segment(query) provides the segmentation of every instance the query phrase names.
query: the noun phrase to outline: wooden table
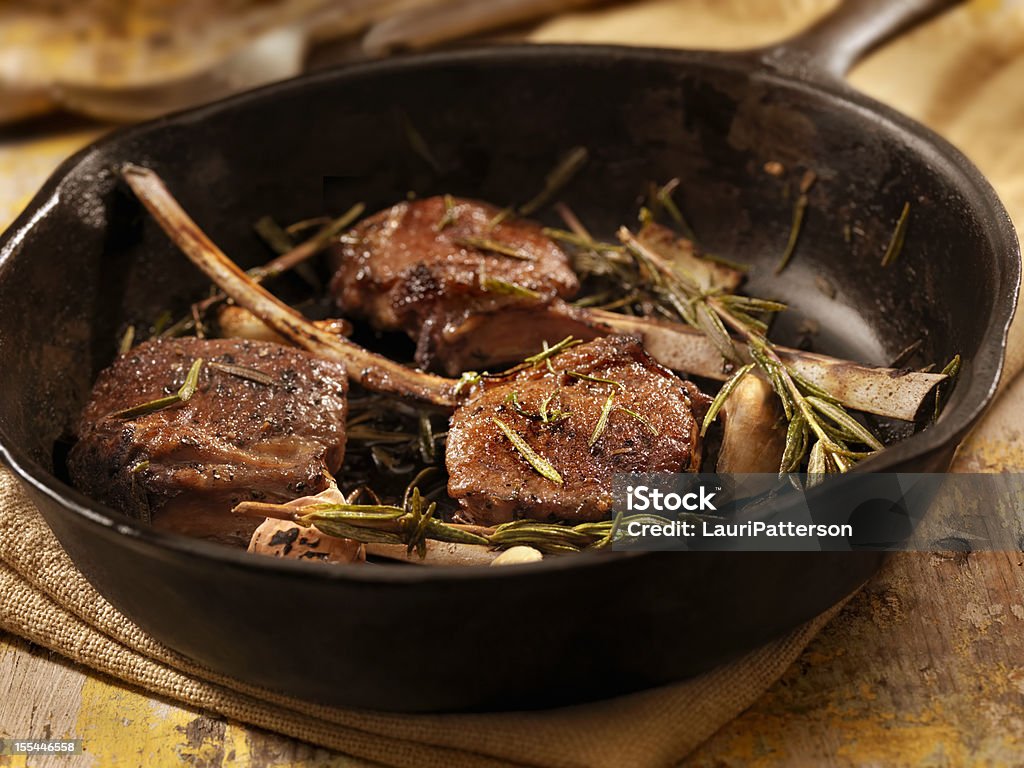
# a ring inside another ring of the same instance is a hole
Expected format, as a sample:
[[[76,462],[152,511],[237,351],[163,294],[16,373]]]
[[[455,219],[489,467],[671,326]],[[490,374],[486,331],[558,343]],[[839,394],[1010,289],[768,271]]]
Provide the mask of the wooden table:
[[[808,648],[785,676],[742,716],[727,725],[684,764],[709,768],[764,765],[899,766],[1023,765],[1024,754],[1024,556],[1015,553],[935,554],[897,554]],[[88,744],[89,756],[32,761],[31,766],[152,766],[361,766],[365,763],[161,701],[91,673],[13,637],[0,635],[0,735],[78,737]],[[66,120],[10,135],[0,142],[0,226],[5,226],[58,161],[102,131],[94,125]],[[956,467],[969,471],[1024,471],[1024,382],[1023,378],[1010,387],[980,429],[963,445]],[[976,144],[972,157],[993,177],[1013,213],[1024,213],[1024,152],[989,142]],[[935,110],[923,88],[906,95],[905,108],[965,143],[985,126],[954,110]],[[985,102],[987,119],[1011,121],[1013,111],[986,86],[970,91],[971,98]],[[995,83],[1000,51],[986,50],[989,56],[956,71],[953,78],[983,74]],[[870,87],[871,67],[903,67],[908,53],[897,45],[865,67],[860,79]],[[924,40],[930,52],[916,57],[918,77],[934,76],[945,60]],[[897,100],[892,78],[877,79],[879,95]],[[965,42],[942,47],[942,57],[965,51]],[[25,766],[24,758],[0,758],[0,766]],[[734,41],[741,45],[764,41],[749,35]],[[554,25],[546,36],[564,38],[560,26]],[[650,6],[665,12],[666,3],[652,2]],[[669,28],[665,24],[645,26],[644,30]],[[584,39],[604,39],[588,32]]]

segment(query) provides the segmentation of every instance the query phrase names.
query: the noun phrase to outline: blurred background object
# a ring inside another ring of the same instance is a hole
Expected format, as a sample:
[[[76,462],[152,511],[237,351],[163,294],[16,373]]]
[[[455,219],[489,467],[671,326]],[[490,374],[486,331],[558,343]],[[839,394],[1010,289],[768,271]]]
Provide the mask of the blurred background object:
[[[430,46],[598,3],[591,0],[222,0],[7,0],[0,5],[0,123],[9,123],[60,108],[112,121],[134,121],[211,100],[241,90],[299,74],[310,65],[322,66],[367,56]]]

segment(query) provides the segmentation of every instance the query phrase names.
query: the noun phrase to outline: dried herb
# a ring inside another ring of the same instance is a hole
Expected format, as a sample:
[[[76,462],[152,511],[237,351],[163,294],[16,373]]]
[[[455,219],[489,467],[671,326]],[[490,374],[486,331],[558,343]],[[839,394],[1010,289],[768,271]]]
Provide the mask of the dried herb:
[[[622,382],[605,378],[595,376],[576,371],[565,371],[565,374],[569,377],[575,379],[588,381],[596,383],[611,385],[616,387],[621,390],[625,390],[625,386]]]
[[[539,408],[539,414],[540,418],[543,423],[556,423],[563,420],[569,416],[570,412],[550,409],[550,404],[555,397],[559,395],[561,391],[561,387],[556,387],[548,396],[541,401]]]
[[[649,193],[648,204],[652,217],[656,219],[659,211],[664,210],[678,227],[686,238],[690,240],[696,240],[694,231],[684,217],[674,199],[674,194],[680,185],[680,178],[674,178],[660,187],[653,186]]]
[[[905,237],[910,210],[910,203],[906,202],[903,207],[894,231],[887,246],[886,250],[881,261],[881,266],[886,267],[893,263],[901,253]]]
[[[135,329],[134,325],[129,325],[122,336],[118,348],[118,355],[122,356],[128,353],[131,349],[134,343],[135,335]]]
[[[707,430],[713,422],[729,397],[746,375],[755,367],[755,363],[750,363],[737,370],[722,386],[709,407],[702,424],[700,435],[703,437]]]
[[[492,277],[486,276],[481,276],[481,286],[483,290],[492,293],[515,296],[524,298],[535,299],[539,299],[543,296],[538,292],[515,283]]]
[[[176,393],[144,403],[110,414],[107,418],[130,420],[156,412],[177,404],[186,402],[190,399],[197,389],[200,372],[204,361],[198,357],[192,364],[184,382]]]
[[[559,485],[563,485],[563,479],[557,470],[545,459],[534,451],[523,438],[504,422],[496,417],[492,417],[492,420],[509,440],[522,457],[541,476]]]
[[[208,367],[252,382],[267,386],[276,386],[275,380],[267,374],[249,367],[215,361],[208,362]]]
[[[449,194],[444,195],[445,212],[434,228],[436,232],[441,232],[456,221],[457,216],[454,198]]]
[[[791,225],[787,242],[785,249],[774,270],[775,274],[780,274],[788,265],[794,255],[801,233],[808,203],[807,194],[801,194],[797,199],[794,205]]]
[[[497,254],[524,261],[536,261],[533,256],[512,245],[491,239],[472,236],[455,237],[452,241],[461,246],[474,248],[481,251]]]
[[[570,150],[547,176],[542,190],[531,200],[519,207],[519,213],[524,216],[531,215],[546,205],[579,172],[589,159],[589,152],[585,147],[577,146]]]
[[[659,435],[659,430],[647,419],[637,412],[622,406],[616,406],[614,410],[622,412],[628,415],[639,422],[649,430],[655,436]]]
[[[613,408],[615,396],[615,391],[610,392],[603,405],[597,422],[588,443],[589,448],[593,448],[606,429],[609,417]]]

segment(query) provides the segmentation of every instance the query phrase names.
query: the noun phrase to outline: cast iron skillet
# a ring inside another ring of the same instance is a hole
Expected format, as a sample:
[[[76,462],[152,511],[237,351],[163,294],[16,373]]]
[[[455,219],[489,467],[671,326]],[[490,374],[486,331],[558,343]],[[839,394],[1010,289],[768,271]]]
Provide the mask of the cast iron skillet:
[[[806,620],[853,590],[879,566],[879,553],[648,554],[568,557],[512,569],[328,568],[261,558],[150,530],[88,500],[54,476],[53,445],[77,415],[96,372],[112,360],[120,329],[190,300],[205,284],[117,181],[111,170],[127,161],[153,166],[218,243],[244,263],[267,258],[251,234],[250,223],[268,211],[284,222],[365,200],[371,210],[391,204],[408,190],[469,194],[498,202],[528,199],[560,153],[579,143],[591,149],[592,161],[565,194],[569,203],[595,230],[613,231],[651,180],[682,179],[680,202],[709,250],[753,263],[752,292],[784,299],[821,324],[820,349],[880,364],[922,336],[921,360],[944,361],[959,351],[966,362],[941,422],[886,451],[873,463],[876,470],[941,471],[993,396],[1017,295],[1020,255],[1007,214],[982,176],[960,153],[931,132],[846,87],[839,78],[858,56],[949,2],[856,2],[785,46],[737,54],[597,47],[515,47],[412,57],[323,72],[116,133],[76,155],[59,169],[0,242],[0,448],[70,555],[100,592],[157,639],[220,672],[314,701],[387,710],[430,711],[534,707],[582,701],[660,685],[706,670]],[[770,274],[788,235],[793,200],[782,193],[808,167],[818,174],[797,256],[781,278]],[[905,200],[914,209],[905,247],[895,266],[881,270],[879,259]],[[409,147],[406,125],[413,124],[432,150],[432,163]],[[770,159],[785,164],[785,181],[762,171]]]

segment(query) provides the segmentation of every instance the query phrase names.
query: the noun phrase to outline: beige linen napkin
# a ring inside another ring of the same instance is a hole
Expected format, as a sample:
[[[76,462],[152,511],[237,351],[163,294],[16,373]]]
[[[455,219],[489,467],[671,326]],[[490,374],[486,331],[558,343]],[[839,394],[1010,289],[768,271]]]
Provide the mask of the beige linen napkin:
[[[683,683],[603,702],[542,712],[454,715],[395,715],[330,708],[297,701],[223,677],[197,665],[155,641],[98,595],[74,566],[8,469],[0,467],[0,627],[89,667],[161,696],[350,755],[393,766],[430,767],[519,765],[558,768],[618,768],[622,766],[663,766],[675,763],[757,699],[783,672],[839,608],[834,608],[800,628],[730,664]]]

